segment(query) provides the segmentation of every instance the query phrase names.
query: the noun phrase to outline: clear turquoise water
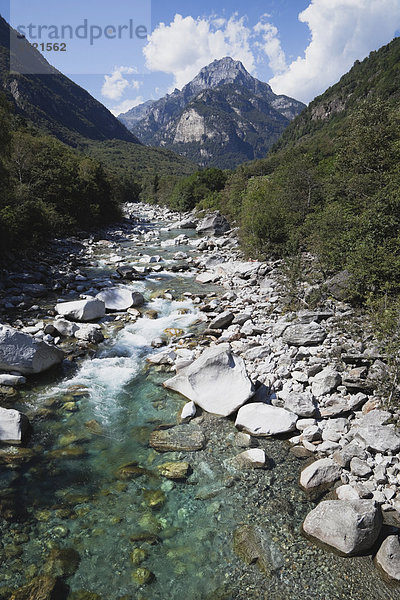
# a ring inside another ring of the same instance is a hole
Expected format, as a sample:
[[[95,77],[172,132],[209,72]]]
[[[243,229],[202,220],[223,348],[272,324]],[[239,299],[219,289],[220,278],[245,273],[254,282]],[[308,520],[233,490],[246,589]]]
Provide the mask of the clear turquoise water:
[[[2,550],[0,568],[0,585],[14,589],[28,581],[43,568],[49,550],[54,547],[75,548],[81,556],[80,566],[74,575],[66,580],[72,591],[85,590],[100,594],[104,600],[116,600],[123,597],[152,600],[283,599],[311,598],[320,600],[400,598],[398,591],[384,585],[373,570],[370,557],[354,560],[342,559],[311,546],[300,535],[300,524],[312,505],[299,489],[297,483],[301,462],[291,456],[286,441],[260,441],[271,461],[271,469],[232,476],[222,462],[240,451],[233,446],[235,429],[232,421],[204,415],[202,425],[208,441],[205,450],[195,453],[158,453],[148,447],[147,440],[152,429],[160,423],[175,423],[184,399],[165,390],[161,382],[169,375],[147,365],[151,341],[170,326],[196,333],[201,326],[196,306],[182,298],[182,292],[196,289],[192,276],[164,276],[133,285],[148,297],[157,289],[174,289],[175,302],[157,298],[146,306],[158,311],[159,319],[142,318],[118,331],[111,322],[107,326],[110,337],[99,349],[96,358],[83,360],[76,370],[51,383],[42,382],[25,395],[23,409],[34,423],[34,433],[29,445],[36,453],[32,461],[21,468],[3,470],[0,474],[0,498],[11,497],[19,512],[14,518],[0,523]],[[233,533],[238,526],[247,522],[262,526],[270,541],[270,548],[284,566],[268,576],[261,574],[255,565],[246,566],[233,552]],[[175,483],[158,476],[157,466],[167,461],[184,459],[190,463],[193,472],[186,482]],[[146,557],[142,565],[154,574],[154,581],[141,587],[131,578],[138,566],[132,563],[132,551],[143,547]],[[122,480],[118,468],[134,461],[147,471],[136,479]],[[157,507],[150,507],[147,501],[151,492],[160,492],[164,501]],[[106,275],[110,269],[102,264],[87,271],[94,277]],[[138,248],[128,243],[123,246],[127,258],[136,256]],[[152,543],[134,541],[138,533],[154,536]],[[99,429],[94,432],[84,424],[96,420]],[[164,254],[164,249],[148,247],[144,252]],[[79,397],[79,387],[89,391]]]

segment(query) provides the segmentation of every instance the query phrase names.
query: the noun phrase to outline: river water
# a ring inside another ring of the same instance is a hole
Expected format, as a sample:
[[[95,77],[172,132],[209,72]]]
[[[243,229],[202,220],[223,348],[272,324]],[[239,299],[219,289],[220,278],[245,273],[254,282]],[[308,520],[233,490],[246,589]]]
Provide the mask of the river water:
[[[171,327],[195,334],[205,327],[195,303],[184,296],[184,292],[222,294],[224,290],[196,285],[193,274],[162,272],[130,285],[149,300],[145,308],[157,311],[158,319],[143,317],[132,323],[109,320],[104,324],[108,337],[92,359],[86,358],[50,382],[45,377],[24,393],[20,406],[35,426],[25,459],[1,468],[0,477],[1,526],[0,599],[42,572],[51,548],[73,548],[81,555],[77,572],[65,579],[74,599],[201,600],[311,599],[315,600],[400,598],[398,591],[383,584],[372,567],[371,557],[350,560],[337,557],[310,545],[300,534],[301,521],[313,505],[297,485],[301,462],[290,454],[286,440],[259,440],[270,460],[270,468],[231,476],[223,461],[241,451],[234,446],[236,431],[232,420],[203,415],[199,420],[207,438],[207,446],[200,452],[159,454],[148,446],[149,433],[159,424],[177,422],[177,415],[185,400],[161,387],[169,374],[149,366],[145,359],[154,351],[150,342]],[[262,574],[256,565],[246,565],[233,551],[234,530],[245,524],[255,524],[263,530],[272,569]],[[117,252],[127,263],[137,261],[139,252],[162,255],[168,262],[176,247],[161,248],[157,240],[143,248],[132,241],[123,242]],[[106,279],[115,268],[107,263],[116,248],[98,247],[86,274],[95,280]],[[191,474],[185,482],[174,482],[158,476],[157,465],[173,460],[187,460],[191,466]],[[132,477],[120,468],[132,462],[144,469],[140,477]],[[148,568],[154,577],[142,586],[137,581],[138,568]],[[171,290],[174,300],[154,297],[165,289]],[[181,234],[181,230],[161,234],[163,239]],[[195,250],[185,247],[184,251],[195,256]]]

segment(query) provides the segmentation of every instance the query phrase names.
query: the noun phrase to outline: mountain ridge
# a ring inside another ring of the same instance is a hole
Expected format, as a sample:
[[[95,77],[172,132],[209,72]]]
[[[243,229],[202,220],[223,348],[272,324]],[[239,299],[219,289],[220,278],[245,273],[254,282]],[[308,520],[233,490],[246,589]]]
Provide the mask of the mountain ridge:
[[[171,93],[158,100],[147,102],[134,108],[118,117],[142,142],[149,145],[166,147],[204,166],[234,167],[241,163],[264,155],[295,116],[304,109],[305,105],[289,97],[276,95],[268,84],[260,81],[249,74],[241,62],[226,57],[215,61],[202,69],[194,79],[183,87],[181,91],[176,89]],[[213,106],[215,112],[200,110],[202,105],[208,107]]]

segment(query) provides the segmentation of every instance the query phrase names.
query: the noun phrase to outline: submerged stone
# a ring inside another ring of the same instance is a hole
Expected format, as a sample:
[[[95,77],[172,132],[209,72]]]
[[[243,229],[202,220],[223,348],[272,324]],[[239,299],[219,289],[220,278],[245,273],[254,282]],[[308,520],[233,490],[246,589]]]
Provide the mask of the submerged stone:
[[[50,575],[41,575],[41,576],[34,578],[31,582],[15,591],[8,600],[65,600],[67,597],[67,589],[62,582],[60,582],[57,578]]]
[[[203,449],[206,443],[206,439],[200,427],[196,424],[191,423],[189,424],[182,424],[174,426],[165,426],[152,432],[149,441],[151,447],[160,452],[179,451],[195,451]]]
[[[157,468],[160,474],[165,477],[169,479],[176,480],[183,479],[187,477],[190,466],[188,462],[183,461],[181,462],[168,462],[158,466]]]
[[[78,552],[72,548],[63,549],[59,548],[53,548],[51,551],[47,561],[44,567],[44,573],[58,577],[69,577],[75,574],[80,564],[80,556]]]
[[[150,472],[144,468],[140,467],[137,462],[134,461],[122,466],[117,470],[116,474],[116,478],[122,480],[127,480],[150,474]]]
[[[264,530],[259,527],[252,525],[243,525],[236,530],[234,534],[234,550],[243,561],[248,565],[256,563],[260,570],[264,573],[268,575],[282,567],[284,563],[282,555],[269,536]]]
[[[166,496],[162,490],[146,490],[143,492],[143,496],[147,505],[151,508],[160,508],[164,504],[166,500]]]
[[[133,580],[139,585],[144,585],[149,583],[154,579],[154,575],[149,569],[142,567],[140,567],[133,572],[132,575]]]
[[[132,563],[136,565],[140,565],[147,558],[148,554],[145,549],[141,548],[135,548],[132,553],[131,556]]]

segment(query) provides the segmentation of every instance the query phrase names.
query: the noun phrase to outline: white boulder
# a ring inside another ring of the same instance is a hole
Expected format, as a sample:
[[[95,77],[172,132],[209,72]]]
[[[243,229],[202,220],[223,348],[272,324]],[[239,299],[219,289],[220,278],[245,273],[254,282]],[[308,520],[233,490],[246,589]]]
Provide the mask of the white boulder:
[[[0,369],[4,371],[16,371],[23,374],[35,374],[43,372],[55,365],[60,363],[64,358],[64,353],[59,349],[35,338],[28,334],[23,333],[11,327],[0,325]]]
[[[333,483],[340,478],[342,470],[340,466],[336,462],[329,458],[324,458],[314,462],[302,470],[300,477],[300,484],[303,489],[309,491],[319,487],[328,485]]]
[[[376,507],[373,500],[363,500],[341,500],[323,501],[308,514],[303,524],[303,530],[306,535],[333,548],[346,557],[365,552],[371,548],[377,539],[381,529],[382,521],[381,513]]]
[[[386,577],[390,580],[400,582],[400,544],[398,535],[389,535],[383,542],[375,557],[375,562],[379,569],[381,569]]]
[[[2,386],[6,386],[15,387],[20,385],[24,385],[26,382],[26,378],[22,376],[18,375],[6,374],[0,374],[0,385]]]
[[[20,443],[29,425],[28,417],[22,413],[13,409],[0,408],[0,441],[7,443]]]
[[[174,377],[163,383],[164,387],[180,393],[208,412],[221,416],[227,416],[233,413],[247,401],[254,393],[253,386],[247,374],[243,360],[232,353],[229,344],[220,344],[207,350],[187,368],[183,369]]]
[[[237,428],[245,431],[252,435],[262,437],[275,435],[290,432],[294,430],[298,418],[296,414],[281,408],[261,403],[251,403],[242,407],[238,412],[235,424]]]
[[[99,293],[96,297],[100,301],[104,302],[106,310],[113,311],[126,311],[128,308],[142,306],[144,303],[144,296],[139,292],[135,292],[126,288],[115,287],[106,289]]]
[[[60,315],[74,321],[87,322],[99,319],[105,316],[105,304],[101,300],[94,298],[88,298],[86,299],[77,301],[60,303],[56,305],[56,312]]]

